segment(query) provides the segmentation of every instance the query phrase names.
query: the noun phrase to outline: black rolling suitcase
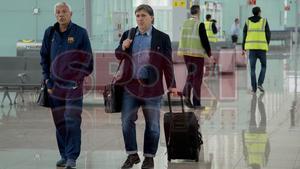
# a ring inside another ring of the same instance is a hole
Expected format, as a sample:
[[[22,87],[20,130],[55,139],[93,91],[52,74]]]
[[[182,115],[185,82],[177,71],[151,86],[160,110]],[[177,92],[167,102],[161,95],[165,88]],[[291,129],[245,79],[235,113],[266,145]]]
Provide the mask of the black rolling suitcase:
[[[168,162],[174,159],[184,159],[195,160],[197,163],[199,160],[199,154],[202,143],[203,144],[202,140],[202,136],[199,131],[199,127],[198,120],[194,113],[195,112],[185,112],[184,109],[183,102],[182,93],[179,93],[180,98],[181,102],[182,112],[175,112],[177,113],[172,112],[172,109],[170,93],[168,93],[168,98],[169,110],[171,111],[164,114],[164,126],[165,136],[167,147]]]

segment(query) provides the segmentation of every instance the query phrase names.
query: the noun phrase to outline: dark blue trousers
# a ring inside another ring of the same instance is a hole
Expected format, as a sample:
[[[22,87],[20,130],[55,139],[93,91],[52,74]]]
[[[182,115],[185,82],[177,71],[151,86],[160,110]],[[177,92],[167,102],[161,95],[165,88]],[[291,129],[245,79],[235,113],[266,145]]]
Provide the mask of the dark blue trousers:
[[[266,51],[262,50],[250,50],[249,53],[249,57],[251,72],[250,70],[251,79],[251,83],[252,89],[255,93],[257,89],[257,85],[262,85],[264,81],[265,77],[267,63],[266,56]],[[259,59],[261,64],[261,70],[259,75],[258,82],[256,79],[256,63],[257,59]]]
[[[80,154],[81,142],[81,127],[80,129],[82,118],[81,119],[82,109],[82,105],[83,101],[82,92],[82,86],[75,89],[67,89],[54,86],[54,91],[51,97],[52,109],[51,107],[52,114],[56,129],[56,137],[59,150],[61,158],[67,159],[71,159],[76,160]]]

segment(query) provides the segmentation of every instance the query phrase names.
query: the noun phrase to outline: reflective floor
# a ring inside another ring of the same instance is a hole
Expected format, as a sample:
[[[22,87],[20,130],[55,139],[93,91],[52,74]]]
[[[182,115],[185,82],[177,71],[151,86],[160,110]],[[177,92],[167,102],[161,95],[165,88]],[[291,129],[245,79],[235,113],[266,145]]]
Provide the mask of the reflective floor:
[[[247,67],[239,67],[234,74],[223,75],[211,74],[205,77],[203,88],[203,104],[208,107],[203,111],[194,111],[198,117],[204,142],[201,150],[199,162],[176,160],[167,162],[166,147],[163,129],[161,132],[158,153],[155,159],[155,169],[249,169],[300,169],[300,74],[298,69],[299,61],[299,51],[291,50],[287,53],[272,52],[268,58],[266,79],[264,85],[266,91],[264,95],[259,92],[254,96],[249,93],[250,79]],[[11,106],[6,102],[0,110],[0,169],[53,169],[59,157],[56,144],[54,126],[49,110],[36,106],[32,101],[36,99],[33,93],[26,93],[24,104],[18,104]],[[85,101],[82,126],[82,151],[77,164],[77,169],[118,169],[126,158],[121,130],[120,114],[106,114],[103,109],[101,96],[90,92]],[[139,119],[137,123],[137,130],[139,150],[142,150],[144,123],[143,115],[139,112]],[[178,87],[182,87],[184,78],[178,74]],[[168,107],[164,106],[161,113],[161,123],[163,123],[163,113],[168,111]],[[184,69],[184,65],[176,65],[177,70]],[[141,167],[141,163],[132,167],[136,169]],[[138,152],[142,157],[142,151]]]

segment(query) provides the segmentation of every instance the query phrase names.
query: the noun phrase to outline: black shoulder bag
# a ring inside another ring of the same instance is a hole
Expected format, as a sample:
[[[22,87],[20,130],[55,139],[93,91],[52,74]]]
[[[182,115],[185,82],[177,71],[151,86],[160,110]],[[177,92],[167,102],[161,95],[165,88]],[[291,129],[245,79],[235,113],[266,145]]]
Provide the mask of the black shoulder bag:
[[[122,85],[116,83],[116,75],[118,72],[120,68],[121,64],[123,60],[121,60],[118,67],[116,72],[110,84],[106,85],[105,86],[103,94],[105,110],[106,113],[116,113],[121,112],[122,107],[123,93],[123,86],[120,86]]]
[[[105,86],[103,94],[105,110],[106,113],[116,113],[121,112],[122,108],[123,94],[124,87],[119,84],[116,83],[116,75],[118,72],[122,63],[123,59],[122,59],[119,64],[111,83]],[[131,28],[129,32],[128,33],[128,38],[131,39],[135,36],[136,28]]]
[[[47,86],[45,81],[43,80],[42,79],[41,85],[40,92],[39,90],[39,95],[37,100],[37,104],[40,106],[49,108],[50,106],[51,108],[50,102],[50,98],[47,90]],[[52,42],[52,40],[54,32],[54,28],[53,26],[50,30],[50,33],[48,38],[50,46],[49,44],[48,54],[49,52],[49,62],[51,62],[50,54]]]

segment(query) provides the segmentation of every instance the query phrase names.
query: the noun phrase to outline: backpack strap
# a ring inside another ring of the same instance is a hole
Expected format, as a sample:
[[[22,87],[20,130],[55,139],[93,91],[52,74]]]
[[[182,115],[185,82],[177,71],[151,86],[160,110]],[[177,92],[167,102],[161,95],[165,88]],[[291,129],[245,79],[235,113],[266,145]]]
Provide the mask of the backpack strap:
[[[136,33],[136,29],[137,28],[133,27],[129,30],[127,38],[132,40],[134,37]]]
[[[49,46],[48,49],[47,54],[48,52],[48,55],[46,59],[46,62],[49,63],[49,68],[48,68],[50,71],[51,63],[51,53],[52,39],[55,31],[54,26],[51,26],[50,28],[50,32],[47,38]]]
[[[51,56],[50,52],[51,54],[51,49],[53,36],[55,31],[54,26],[51,26],[50,31],[48,38],[48,42],[49,46],[48,51],[49,49],[48,54],[49,52],[49,57]]]

